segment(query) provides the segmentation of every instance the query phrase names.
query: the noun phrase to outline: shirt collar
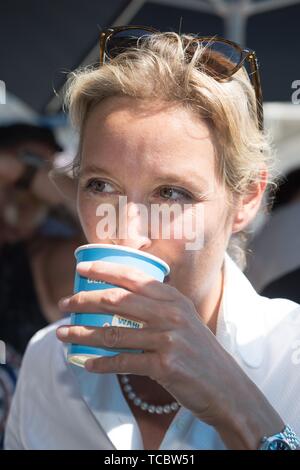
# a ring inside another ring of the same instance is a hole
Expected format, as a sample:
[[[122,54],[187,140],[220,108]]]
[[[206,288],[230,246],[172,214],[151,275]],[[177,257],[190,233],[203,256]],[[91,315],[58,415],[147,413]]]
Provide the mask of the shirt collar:
[[[122,393],[116,374],[94,374],[90,373],[83,368],[68,363],[68,365],[77,380],[81,394],[88,407],[92,412],[95,418],[110,440],[115,448],[119,450],[143,449],[143,443],[139,428],[133,415]]]

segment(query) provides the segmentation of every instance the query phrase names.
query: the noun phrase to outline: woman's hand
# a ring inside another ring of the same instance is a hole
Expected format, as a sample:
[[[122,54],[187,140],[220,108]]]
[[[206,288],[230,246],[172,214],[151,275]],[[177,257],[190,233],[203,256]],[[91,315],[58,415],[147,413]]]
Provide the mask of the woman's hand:
[[[272,433],[281,431],[283,423],[264,397],[233,359],[222,347],[208,328],[203,324],[193,303],[175,288],[165,283],[160,282],[134,268],[107,262],[96,261],[91,263],[84,262],[77,265],[77,270],[81,275],[96,280],[101,280],[119,286],[105,290],[83,291],[60,301],[59,306],[63,312],[109,312],[142,322],[145,328],[135,329],[120,327],[97,328],[78,326],[65,326],[57,330],[58,338],[63,341],[98,347],[144,349],[144,354],[125,353],[114,356],[91,359],[86,362],[86,367],[90,372],[107,373],[124,373],[148,376],[167,390],[180,404],[188,409],[201,420],[215,427],[220,433],[225,443],[235,447],[247,446],[257,448],[260,439],[265,434],[270,435],[265,428],[265,420],[272,429]],[[239,436],[239,444],[233,436],[245,432],[247,426],[253,429],[254,437]],[[258,423],[252,424],[247,422],[249,415],[252,419],[259,415]]]

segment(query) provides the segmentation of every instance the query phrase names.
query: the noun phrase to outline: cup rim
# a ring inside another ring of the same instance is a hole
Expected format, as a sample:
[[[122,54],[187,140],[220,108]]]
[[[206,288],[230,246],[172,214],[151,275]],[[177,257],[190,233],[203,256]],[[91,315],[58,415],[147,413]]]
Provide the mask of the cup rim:
[[[101,244],[93,243],[95,244],[88,244],[82,245],[76,248],[74,252],[75,257],[79,251],[80,251],[84,249],[101,248],[106,248],[120,250],[131,253],[136,254],[140,256],[144,256],[151,259],[157,263],[162,265],[166,272],[165,275],[166,277],[170,272],[170,268],[168,264],[164,261],[158,257],[156,257],[156,256],[143,251],[121,245]]]

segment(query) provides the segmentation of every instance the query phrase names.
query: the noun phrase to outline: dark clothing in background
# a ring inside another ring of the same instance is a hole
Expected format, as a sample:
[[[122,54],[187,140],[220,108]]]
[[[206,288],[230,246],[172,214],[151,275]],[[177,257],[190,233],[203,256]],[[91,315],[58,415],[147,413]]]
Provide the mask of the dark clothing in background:
[[[261,293],[261,295],[271,298],[286,298],[294,301],[300,304],[300,267],[273,281],[265,287]]]
[[[3,245],[0,249],[0,338],[6,343],[11,345],[18,353],[23,354],[28,342],[35,332],[44,327],[48,324],[42,313],[38,300],[25,243],[19,242],[14,244],[9,244]]]

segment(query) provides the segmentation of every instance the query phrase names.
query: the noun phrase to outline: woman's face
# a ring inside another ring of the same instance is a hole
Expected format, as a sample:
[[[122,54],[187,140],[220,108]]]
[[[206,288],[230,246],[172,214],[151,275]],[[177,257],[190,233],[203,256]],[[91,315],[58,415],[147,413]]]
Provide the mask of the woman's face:
[[[124,97],[115,97],[106,100],[92,110],[86,121],[83,133],[81,163],[78,190],[78,211],[82,226],[89,243],[110,243],[133,247],[160,257],[170,265],[171,270],[168,282],[193,300],[196,306],[214,289],[219,281],[224,254],[231,232],[230,216],[225,188],[217,181],[213,141],[206,123],[184,109],[150,103],[143,107],[135,99]],[[151,225],[154,218],[151,214],[151,208],[159,209],[163,206],[167,209],[176,204],[176,215],[164,221],[165,233],[160,225],[158,239],[151,236]],[[103,203],[116,210],[116,239],[111,233],[100,231],[105,214],[108,221],[108,212],[102,211]],[[121,237],[119,221],[120,214],[127,223],[127,235]],[[121,209],[119,196],[128,197]],[[187,243],[194,241],[187,250]],[[148,213],[148,222],[143,207]]]

